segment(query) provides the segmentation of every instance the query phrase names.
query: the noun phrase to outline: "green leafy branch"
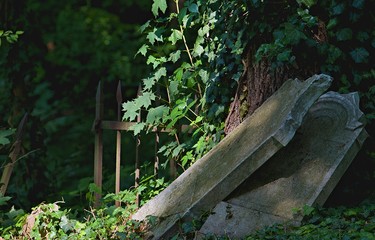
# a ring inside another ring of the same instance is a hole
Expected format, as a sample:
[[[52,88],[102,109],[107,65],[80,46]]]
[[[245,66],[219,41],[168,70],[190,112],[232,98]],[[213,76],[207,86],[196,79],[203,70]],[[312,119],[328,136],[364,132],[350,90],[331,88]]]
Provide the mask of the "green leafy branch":
[[[3,38],[5,38],[7,42],[11,43],[15,43],[18,40],[19,36],[23,34],[25,32],[21,31],[18,31],[14,32],[9,30],[5,31],[4,30],[0,30],[0,45],[1,47],[2,39]]]

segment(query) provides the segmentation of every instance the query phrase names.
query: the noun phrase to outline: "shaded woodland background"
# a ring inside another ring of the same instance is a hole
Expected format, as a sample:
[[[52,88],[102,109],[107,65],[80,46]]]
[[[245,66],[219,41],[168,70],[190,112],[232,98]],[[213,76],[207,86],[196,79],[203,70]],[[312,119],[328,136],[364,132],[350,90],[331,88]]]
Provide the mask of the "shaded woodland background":
[[[64,199],[76,206],[87,203],[85,197],[89,183],[93,182],[93,144],[94,136],[91,129],[95,115],[95,96],[97,86],[100,80],[104,88],[105,100],[105,117],[109,120],[116,120],[116,103],[115,92],[118,80],[122,82],[124,100],[135,97],[140,80],[148,70],[145,63],[134,57],[142,41],[138,27],[151,17],[151,2],[147,0],[141,1],[79,1],[75,0],[61,1],[5,1],[0,2],[0,28],[11,30],[21,30],[25,32],[16,44],[8,44],[4,40],[0,50],[0,127],[5,128],[16,128],[23,115],[28,112],[29,118],[23,144],[25,157],[19,161],[13,173],[7,195],[14,196],[12,203],[26,210],[43,201],[52,201]],[[114,158],[110,133],[104,138],[109,142],[105,146],[105,177],[105,190],[113,189],[114,177]],[[124,155],[131,159],[134,154],[134,138],[131,134],[124,138],[124,145],[128,146]],[[2,165],[7,159],[8,149],[1,149]],[[130,173],[128,171],[128,182],[123,178],[124,188],[132,185]]]

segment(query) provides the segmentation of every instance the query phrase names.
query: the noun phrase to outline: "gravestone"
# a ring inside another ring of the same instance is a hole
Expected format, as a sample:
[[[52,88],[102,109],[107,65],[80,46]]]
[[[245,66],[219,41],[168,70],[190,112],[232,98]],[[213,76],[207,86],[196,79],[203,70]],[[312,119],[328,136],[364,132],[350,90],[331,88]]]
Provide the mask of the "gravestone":
[[[287,145],[294,136],[308,110],[323,92],[327,90],[332,80],[328,75],[316,75],[302,82],[296,79],[286,81],[280,89],[265,102],[248,118],[226,137],[206,155],[195,163],[158,195],[143,206],[131,217],[136,220],[145,220],[147,216],[156,216],[160,222],[151,230],[153,239],[167,239],[178,231],[178,226],[181,222],[190,221],[195,218],[199,218],[201,214],[210,210],[223,200],[278,151]]]
[[[215,207],[214,212],[206,221],[199,232],[204,235],[211,234],[224,235],[237,238],[243,237],[257,229],[277,223],[290,223],[298,224],[302,216],[293,214],[293,209],[299,209],[306,205],[322,205],[326,200],[358,152],[367,136],[362,119],[364,114],[358,109],[359,101],[358,93],[354,93],[341,95],[334,92],[329,92],[320,97],[308,112],[300,128],[291,142],[272,157],[224,200]]]

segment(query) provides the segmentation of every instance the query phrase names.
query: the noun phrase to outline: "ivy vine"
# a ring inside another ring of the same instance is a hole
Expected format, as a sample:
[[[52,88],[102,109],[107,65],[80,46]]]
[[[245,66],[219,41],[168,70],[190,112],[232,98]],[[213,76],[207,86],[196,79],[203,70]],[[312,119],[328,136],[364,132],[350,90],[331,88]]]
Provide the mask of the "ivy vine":
[[[142,80],[142,94],[134,100],[125,102],[123,106],[124,113],[123,120],[134,121],[139,114],[143,116],[142,121],[133,126],[134,134],[149,130],[155,127],[172,129],[176,139],[159,150],[170,159],[177,158],[184,169],[201,157],[224,137],[224,123],[234,91],[246,67],[242,61],[245,50],[252,44],[256,46],[254,61],[259,61],[264,58],[270,59],[273,67],[286,66],[295,67],[297,57],[307,62],[316,57],[321,62],[320,71],[335,76],[338,90],[345,92],[359,89],[366,105],[366,112],[369,119],[374,118],[375,107],[374,103],[375,91],[374,83],[370,89],[363,89],[364,81],[375,77],[375,70],[369,64],[373,59],[369,52],[375,47],[375,31],[359,23],[366,21],[374,22],[374,15],[365,15],[366,7],[370,7],[371,2],[363,0],[354,0],[346,2],[335,1],[299,0],[272,1],[246,0],[233,1],[229,0],[185,0],[181,7],[178,0],[174,0],[176,11],[168,12],[167,0],[153,0],[152,11],[155,19],[146,22],[140,29],[148,41],[142,45],[137,54],[144,57],[153,70],[149,75]],[[317,33],[320,22],[324,23],[329,41],[322,41]],[[177,132],[181,124],[190,124],[191,130],[184,135]]]

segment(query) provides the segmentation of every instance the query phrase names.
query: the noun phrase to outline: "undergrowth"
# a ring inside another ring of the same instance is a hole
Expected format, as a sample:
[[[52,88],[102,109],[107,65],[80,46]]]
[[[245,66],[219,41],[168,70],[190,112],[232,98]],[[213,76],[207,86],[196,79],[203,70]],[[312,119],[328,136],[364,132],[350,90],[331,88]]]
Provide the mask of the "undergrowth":
[[[130,218],[136,209],[135,202],[135,192],[123,191],[118,195],[110,194],[105,197],[102,208],[85,210],[84,217],[79,217],[68,209],[63,208],[64,202],[43,203],[33,208],[31,213],[26,213],[22,210],[12,208],[0,211],[0,239],[116,239],[147,239],[147,227],[150,223],[135,221]],[[301,211],[304,216],[301,226],[292,226],[284,224],[273,225],[259,230],[255,233],[246,237],[245,240],[264,239],[356,239],[370,240],[375,239],[375,201],[367,201],[356,207],[316,208],[305,206]],[[193,223],[181,226],[181,232],[172,239],[193,239],[201,225]],[[235,238],[211,235],[204,238],[208,240],[231,240]],[[9,197],[0,197],[0,205],[6,205]],[[116,208],[113,204],[114,199],[122,202],[122,206]]]

